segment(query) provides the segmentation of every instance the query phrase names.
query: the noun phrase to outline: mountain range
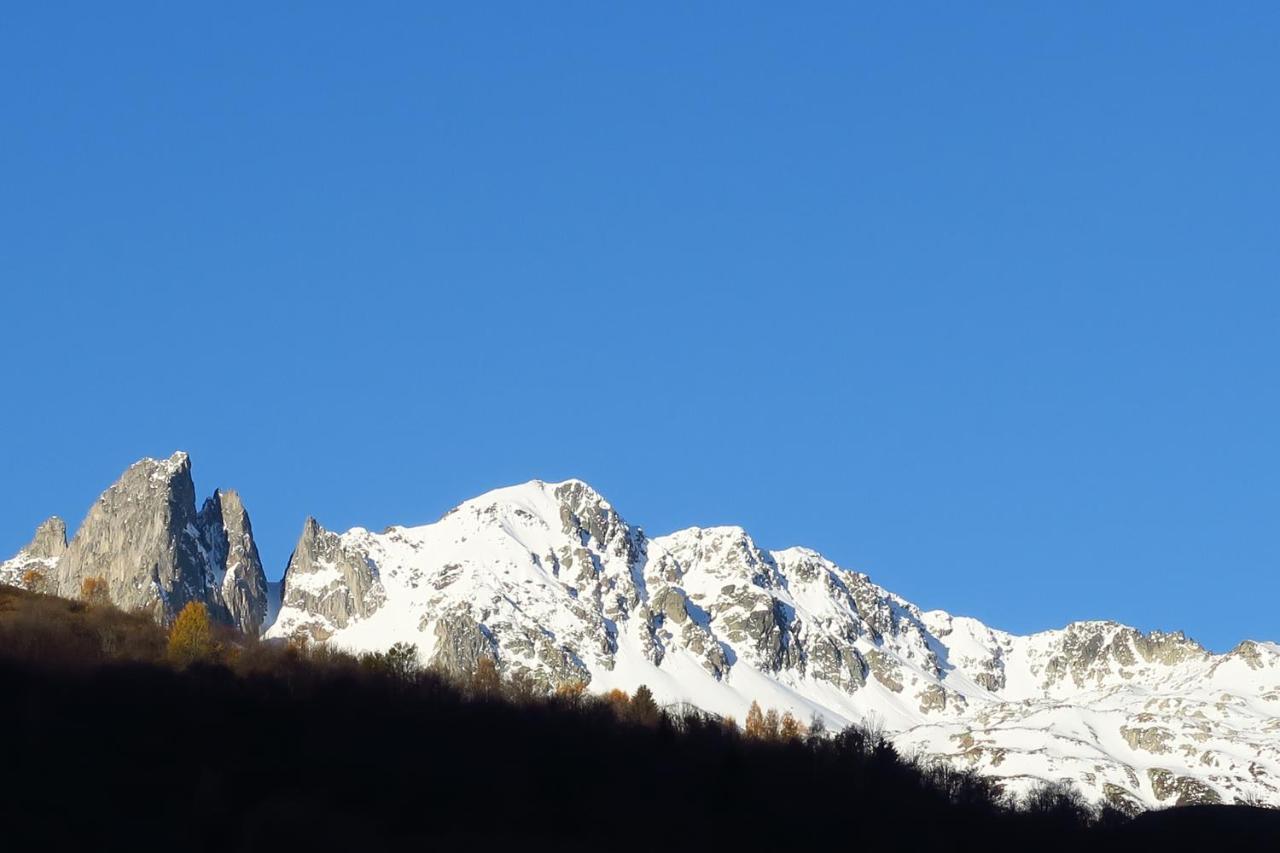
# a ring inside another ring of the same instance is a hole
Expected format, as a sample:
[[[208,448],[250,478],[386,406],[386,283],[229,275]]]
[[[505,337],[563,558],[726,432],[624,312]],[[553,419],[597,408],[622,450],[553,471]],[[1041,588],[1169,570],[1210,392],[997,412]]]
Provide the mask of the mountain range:
[[[753,702],[836,728],[855,721],[888,731],[899,750],[947,761],[997,778],[1016,794],[1043,780],[1069,780],[1090,798],[1130,810],[1191,803],[1250,802],[1280,805],[1280,644],[1245,640],[1225,654],[1212,654],[1182,633],[1143,632],[1114,622],[1084,621],[1022,637],[940,610],[924,611],[874,582],[806,548],[766,551],[739,527],[690,528],[651,538],[584,481],[532,482],[488,492],[421,526],[334,532],[308,517],[280,584],[267,583],[244,504],[234,491],[217,491],[197,508],[189,457],[137,462],[95,502],[69,542],[61,519],[44,521],[30,544],[0,566],[0,582],[76,597],[88,580],[102,578],[112,602],[169,621],[190,601],[203,602],[216,620],[273,642],[302,639],[355,651],[380,651],[399,641],[414,644],[422,661],[456,674],[469,674],[486,658],[509,676],[520,675],[549,689],[581,684],[593,692],[648,686],[659,700],[742,720]]]

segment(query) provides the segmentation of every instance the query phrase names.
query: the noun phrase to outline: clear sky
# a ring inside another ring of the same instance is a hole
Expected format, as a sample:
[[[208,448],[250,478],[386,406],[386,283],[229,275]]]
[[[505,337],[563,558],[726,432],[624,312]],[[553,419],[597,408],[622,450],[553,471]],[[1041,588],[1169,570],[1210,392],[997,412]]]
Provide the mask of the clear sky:
[[[234,486],[246,497],[270,577],[279,577],[307,513],[334,529],[424,523],[473,494],[526,479],[585,478],[651,533],[696,524],[743,524],[765,548],[807,544],[913,600],[1024,633],[1090,617],[1185,631],[1216,649],[1280,633],[1280,14],[1274,4],[911,4],[634,4],[625,12],[589,3],[298,5],[288,14],[249,4],[22,4],[0,14],[0,553],[14,553],[49,513],[78,523],[97,494],[137,457],[191,451],[198,491]]]

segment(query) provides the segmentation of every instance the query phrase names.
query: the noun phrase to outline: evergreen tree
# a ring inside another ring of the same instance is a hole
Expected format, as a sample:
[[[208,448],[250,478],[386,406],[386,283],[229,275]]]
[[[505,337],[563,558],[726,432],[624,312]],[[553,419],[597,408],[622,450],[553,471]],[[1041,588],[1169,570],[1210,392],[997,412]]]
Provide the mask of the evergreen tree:
[[[630,716],[634,721],[643,725],[656,725],[661,713],[651,691],[647,686],[642,684],[636,690],[630,704]]]

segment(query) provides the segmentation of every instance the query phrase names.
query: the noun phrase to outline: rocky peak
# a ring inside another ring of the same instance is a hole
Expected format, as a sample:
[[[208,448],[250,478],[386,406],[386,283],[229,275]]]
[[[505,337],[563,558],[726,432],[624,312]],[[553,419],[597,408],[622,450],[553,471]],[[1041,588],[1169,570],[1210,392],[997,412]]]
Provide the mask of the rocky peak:
[[[357,547],[348,545],[342,536],[324,529],[313,517],[308,516],[284,574],[282,592],[282,605],[309,613],[314,617],[304,629],[314,639],[322,639],[356,619],[364,618],[376,611],[383,601],[384,594],[375,562]]]
[[[1051,687],[1057,684],[1065,684],[1077,689],[1100,684],[1114,676],[1126,680],[1143,668],[1154,666],[1166,667],[1186,662],[1208,660],[1209,654],[1205,649],[1181,633],[1145,632],[1111,621],[1085,621],[1072,623],[1063,630],[1049,633],[1053,640],[1044,669],[1044,687]]]
[[[32,540],[11,559],[0,562],[0,583],[43,590],[47,590],[52,572],[66,550],[66,527],[61,519],[54,516],[39,525]]]
[[[676,558],[686,572],[700,571],[709,573],[720,579],[739,581],[762,587],[773,587],[777,574],[773,559],[759,548],[744,529],[734,526],[708,528],[692,527],[660,539],[665,549]]]
[[[207,579],[214,585],[209,594],[224,605],[232,623],[255,636],[263,627],[268,603],[267,583],[247,512],[237,492],[216,490],[201,510],[197,526],[215,572]]]
[[[58,559],[64,554],[67,548],[67,531],[65,523],[60,517],[54,515],[39,525],[31,542],[22,551],[31,557],[41,559]]]
[[[639,553],[638,538],[629,526],[605,499],[587,484],[579,480],[569,480],[554,487],[552,494],[560,506],[560,521],[564,532],[574,536],[585,546],[592,539],[610,553],[634,561]]]
[[[189,455],[178,451],[165,460],[146,458],[134,464],[95,501],[57,566],[56,588],[63,596],[76,596],[85,578],[104,577],[112,601],[124,608],[143,608],[167,622],[190,601],[204,602],[214,618],[253,633],[259,630],[266,613],[266,584],[243,506],[235,497],[234,535],[228,534],[223,498],[218,493],[197,513]],[[224,595],[228,555],[239,554],[233,577],[244,581],[235,607],[230,606]]]

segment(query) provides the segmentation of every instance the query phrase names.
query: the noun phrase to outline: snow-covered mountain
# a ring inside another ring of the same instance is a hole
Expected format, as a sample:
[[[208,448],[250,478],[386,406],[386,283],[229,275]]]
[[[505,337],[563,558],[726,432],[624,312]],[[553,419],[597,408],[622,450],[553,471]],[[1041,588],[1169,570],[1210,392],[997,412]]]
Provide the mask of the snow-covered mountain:
[[[1214,656],[1181,634],[1144,633],[1112,622],[1083,622],[1029,636],[1014,636],[941,611],[925,612],[858,574],[805,549],[762,551],[740,527],[692,528],[652,539],[625,521],[590,485],[573,480],[556,484],[537,481],[495,491],[464,503],[431,525],[333,533],[308,519],[283,581],[281,609],[266,635],[279,638],[301,635],[354,650],[381,650],[400,640],[416,644],[423,659],[455,672],[469,672],[482,657],[551,686],[584,681],[593,692],[647,685],[664,702],[685,702],[742,720],[750,703],[825,718],[829,726],[872,720],[894,734],[900,749],[944,758],[1002,779],[1015,792],[1044,779],[1069,779],[1091,797],[1131,807],[1212,801],[1260,801],[1280,805],[1280,645],[1245,641],[1229,653]]]
[[[1222,800],[1280,803],[1280,645],[1249,641],[1215,656],[1181,634],[1146,633],[1110,622],[1083,622],[1029,636],[1014,636],[942,611],[925,612],[858,574],[803,548],[765,552],[740,527],[692,528],[650,539],[584,482],[530,482],[468,500],[433,524],[374,533],[358,528],[338,535],[308,518],[280,585],[266,583],[245,509],[235,492],[216,492],[197,512],[188,456],[178,452],[166,460],[142,459],[96,500],[71,542],[60,518],[42,523],[31,543],[0,567],[0,583],[31,584],[72,597],[86,578],[102,577],[114,602],[170,619],[188,600],[204,601],[216,619],[274,638],[305,637],[354,650],[382,650],[399,641],[416,644],[424,661],[464,675],[487,657],[508,674],[522,673],[550,687],[584,683],[594,692],[648,685],[664,703],[685,702],[742,720],[751,701],[805,718],[818,714],[832,727],[868,720],[889,730],[903,751],[934,756],[1001,778],[1015,792],[1042,780],[1069,779],[1093,798],[1133,807]]]

